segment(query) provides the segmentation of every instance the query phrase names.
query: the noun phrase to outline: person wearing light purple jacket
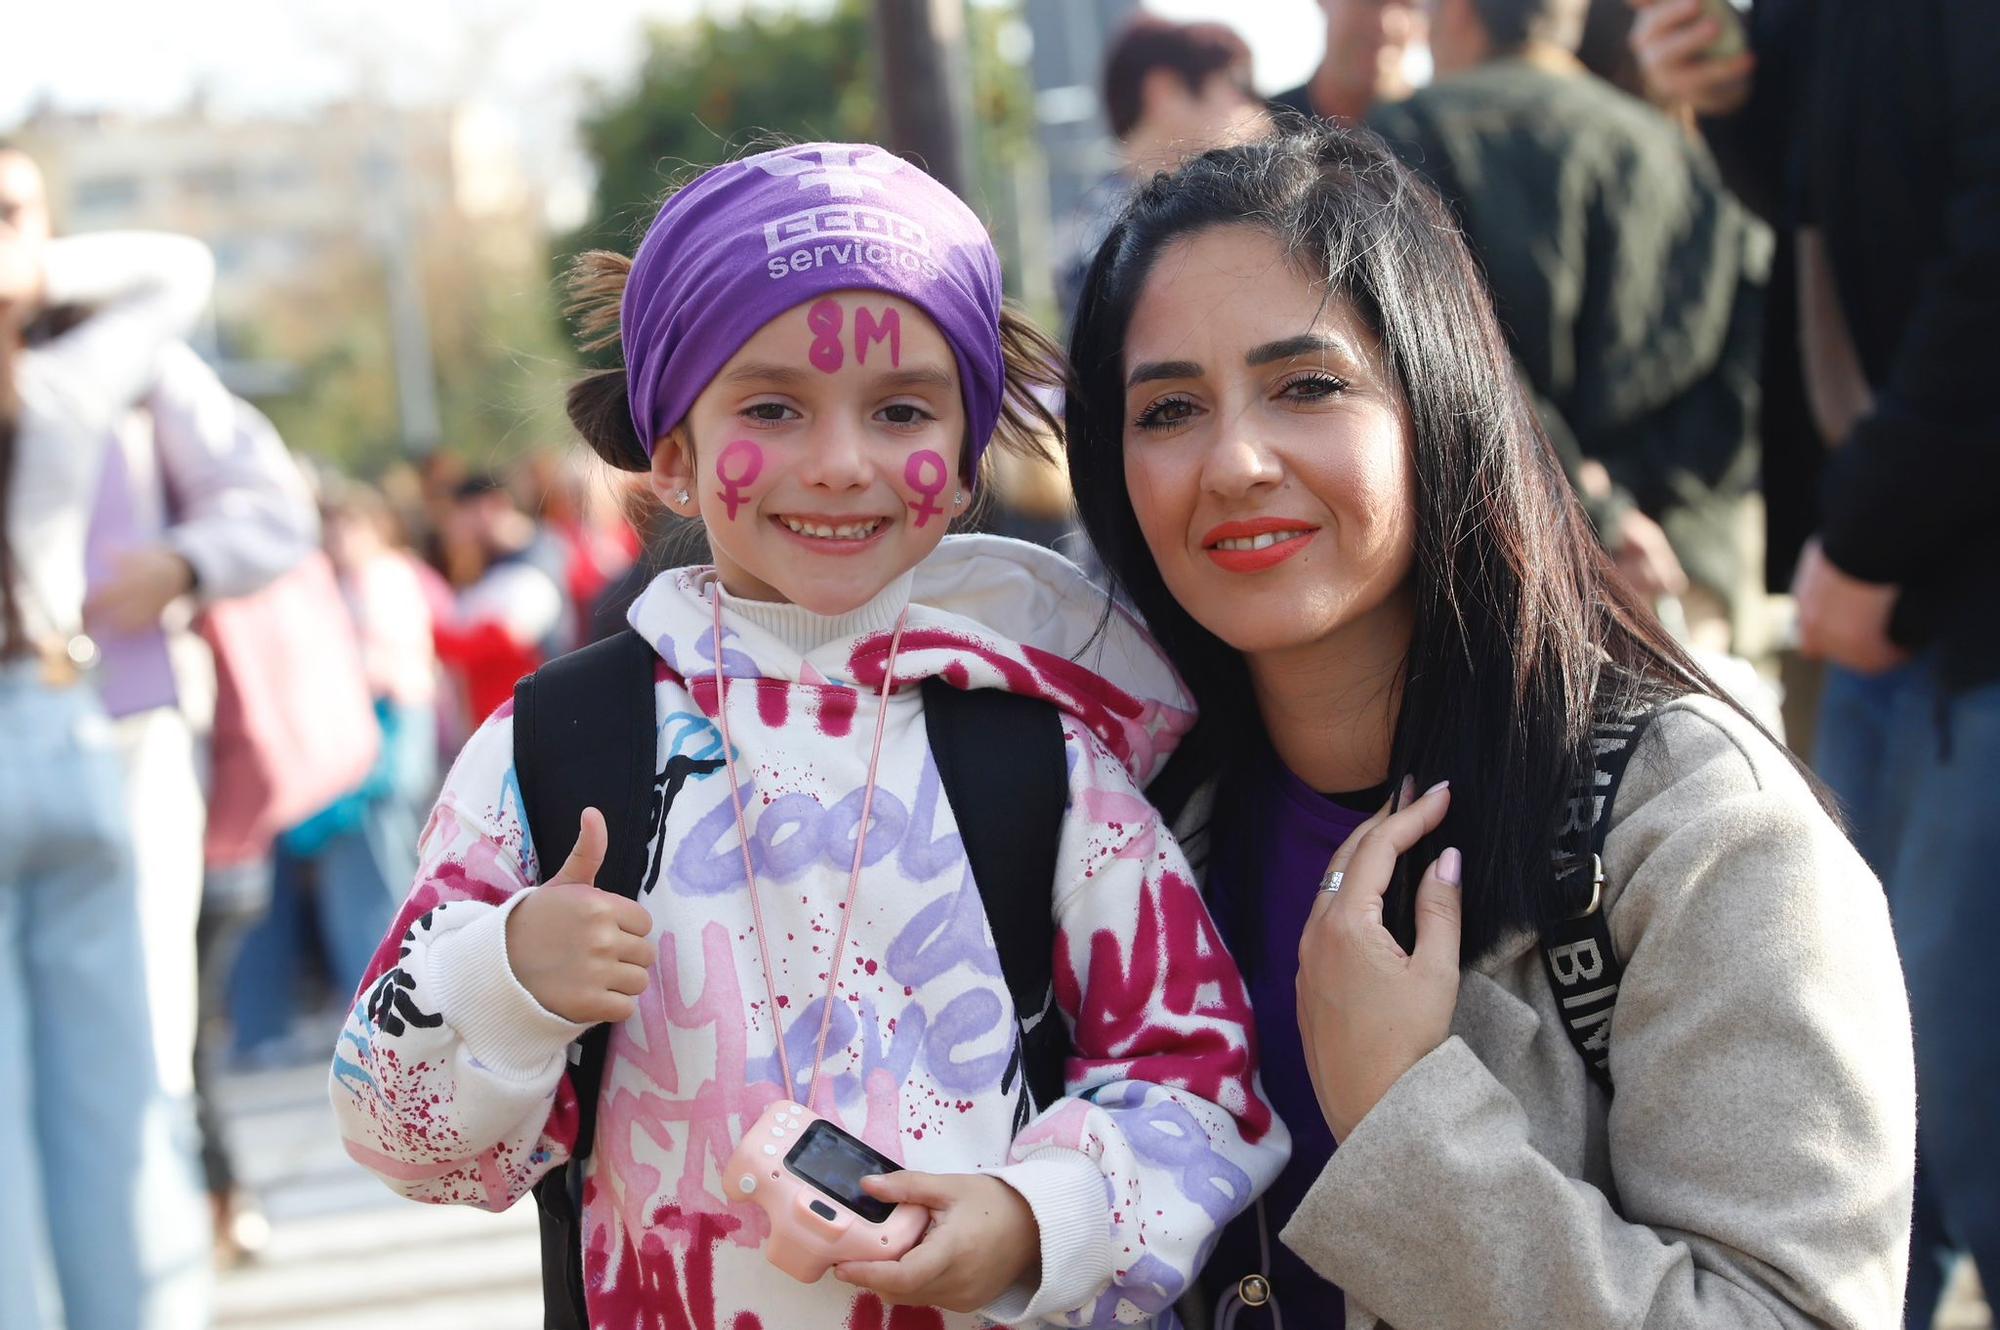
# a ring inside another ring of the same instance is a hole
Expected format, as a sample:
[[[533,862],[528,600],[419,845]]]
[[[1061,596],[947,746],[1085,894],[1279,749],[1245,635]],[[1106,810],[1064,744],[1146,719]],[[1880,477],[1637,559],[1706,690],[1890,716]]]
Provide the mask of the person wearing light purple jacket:
[[[173,1140],[173,1117],[160,1087],[146,1003],[132,840],[124,818],[116,735],[94,690],[83,685],[86,529],[112,428],[154,379],[163,347],[188,331],[208,298],[213,263],[198,242],[166,235],[120,234],[51,242],[43,218],[40,177],[25,155],[0,147],[0,654],[0,936],[0,1150],[9,1163],[9,1184],[0,1190],[0,1325],[172,1329],[207,1324],[207,1236],[188,1158]],[[67,308],[81,316],[56,322],[41,312]]]

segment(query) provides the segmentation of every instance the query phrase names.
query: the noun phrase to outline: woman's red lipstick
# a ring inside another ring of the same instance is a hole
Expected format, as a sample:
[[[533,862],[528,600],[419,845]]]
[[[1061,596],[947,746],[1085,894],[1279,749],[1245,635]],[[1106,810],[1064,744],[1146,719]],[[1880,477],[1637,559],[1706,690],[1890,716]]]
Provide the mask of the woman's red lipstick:
[[[1204,552],[1219,567],[1226,571],[1246,574],[1264,571],[1284,562],[1305,549],[1320,529],[1317,525],[1295,519],[1259,518],[1221,524],[1204,535],[1201,542]],[[1217,546],[1223,541],[1253,539],[1266,534],[1279,537],[1274,543],[1258,549],[1222,549]]]

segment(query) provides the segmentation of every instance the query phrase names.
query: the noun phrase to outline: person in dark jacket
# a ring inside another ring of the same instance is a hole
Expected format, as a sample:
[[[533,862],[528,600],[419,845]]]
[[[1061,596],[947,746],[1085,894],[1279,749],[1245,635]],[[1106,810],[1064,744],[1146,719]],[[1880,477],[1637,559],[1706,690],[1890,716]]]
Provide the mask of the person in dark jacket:
[[[1645,599],[1685,606],[1693,640],[1706,647],[1755,651],[1763,577],[1755,511],[1758,317],[1769,235],[1729,196],[1709,155],[1661,113],[1589,73],[1576,57],[1589,0],[1430,0],[1429,28],[1438,81],[1404,101],[1379,107],[1368,121],[1411,167],[1427,176],[1452,205],[1484,269],[1519,369],[1608,549]]]
[[[1818,536],[1803,552],[1795,584],[1803,649],[1829,662],[1816,760],[1846,805],[1858,843],[1885,880],[1909,977],[1923,1108],[1909,1325],[1929,1325],[1951,1245],[1971,1254],[1991,1283],[2000,1277],[2000,1156],[1989,1139],[2000,1105],[2000,1043],[1989,1014],[2000,1009],[2000,900],[1989,880],[2000,849],[1992,792],[2000,786],[2000,520],[2000,408],[1989,384],[2000,333],[2000,26],[1981,0],[1759,0],[1748,17],[1748,53],[1715,55],[1727,31],[1694,0],[1641,0],[1632,45],[1653,87],[1696,111],[1734,189],[1794,239],[1800,352],[1810,421],[1829,450],[1819,491]]]

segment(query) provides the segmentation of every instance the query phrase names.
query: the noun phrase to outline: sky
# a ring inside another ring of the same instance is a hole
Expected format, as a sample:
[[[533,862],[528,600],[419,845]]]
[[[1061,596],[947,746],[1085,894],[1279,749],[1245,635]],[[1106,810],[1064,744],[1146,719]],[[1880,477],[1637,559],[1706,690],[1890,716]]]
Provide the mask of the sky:
[[[751,5],[783,9],[783,0],[473,0],[66,0],[8,0],[7,40],[0,44],[0,131],[15,124],[44,97],[62,109],[155,112],[181,106],[198,87],[224,112],[301,112],[368,79],[396,97],[424,97],[447,93],[491,97],[513,106],[549,105],[558,112],[571,104],[580,77],[616,82],[631,71],[639,49],[635,36],[643,19],[684,19],[701,9],[722,14]],[[1219,18],[1236,26],[1253,47],[1259,84],[1270,91],[1299,83],[1317,58],[1319,21],[1315,0],[1149,0],[1147,8],[1174,19]],[[791,0],[811,8],[825,0]]]

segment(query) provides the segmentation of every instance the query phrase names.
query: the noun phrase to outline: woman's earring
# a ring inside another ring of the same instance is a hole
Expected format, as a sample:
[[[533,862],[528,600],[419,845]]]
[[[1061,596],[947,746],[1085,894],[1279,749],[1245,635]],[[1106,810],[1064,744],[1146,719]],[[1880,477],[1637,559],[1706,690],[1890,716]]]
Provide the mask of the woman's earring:
[[[673,498],[674,502],[679,505],[685,505],[689,502],[690,496],[688,491],[685,488],[675,491]]]
[[[962,491],[956,491],[954,497],[954,507],[961,507],[965,505],[968,496]]]

